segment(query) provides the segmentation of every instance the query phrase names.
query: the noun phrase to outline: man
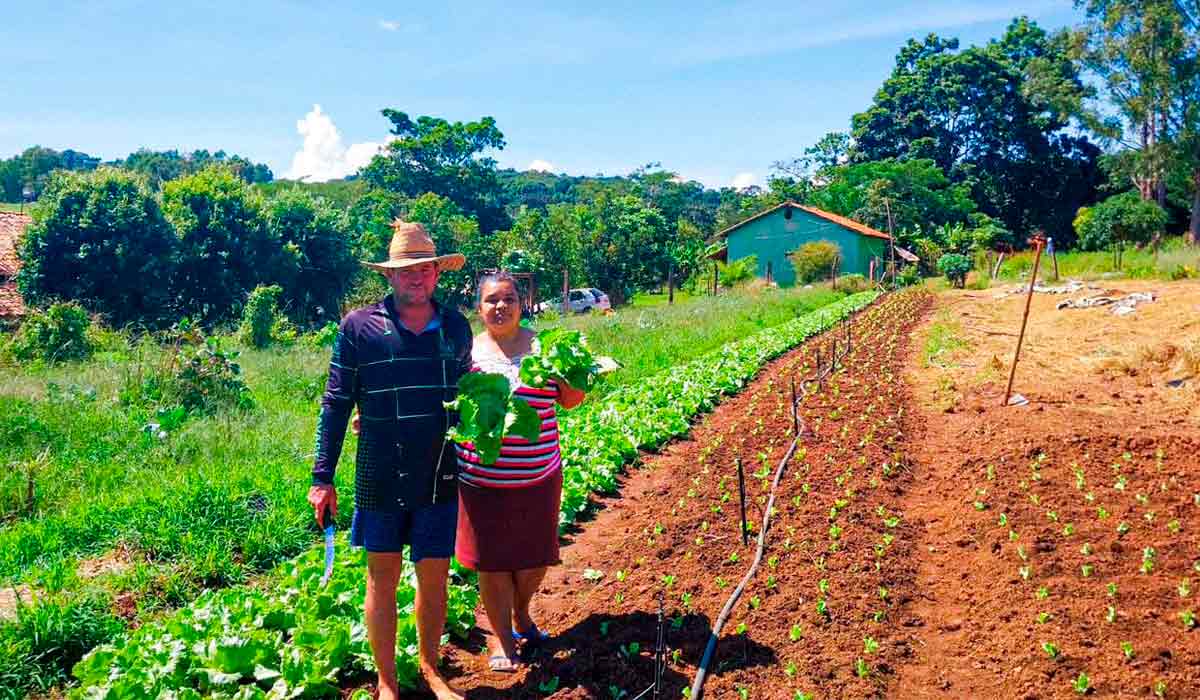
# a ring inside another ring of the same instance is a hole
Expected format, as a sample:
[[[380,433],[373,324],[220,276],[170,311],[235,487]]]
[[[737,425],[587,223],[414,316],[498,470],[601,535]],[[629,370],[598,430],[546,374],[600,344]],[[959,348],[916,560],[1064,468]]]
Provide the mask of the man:
[[[441,270],[460,270],[466,260],[459,254],[437,256],[432,240],[421,225],[396,220],[387,262],[363,264],[386,275],[393,292],[379,303],[352,311],[342,320],[333,349],[329,377],[321,403],[313,481],[308,497],[320,523],[326,511],[336,517],[337,503],[333,477],[352,410],[357,406],[361,423],[356,461],[354,513],[350,543],[367,549],[368,571],[365,611],[368,636],[378,671],[379,699],[392,700],[398,695],[395,661],[397,614],[396,588],[403,569],[402,548],[408,544],[418,579],[415,601],[422,677],[439,700],[458,700],[464,697],[450,688],[438,670],[438,648],[446,617],[449,559],[454,549],[457,512],[457,467],[453,445],[446,437],[451,419],[442,402],[454,399],[458,378],[470,370],[472,335],[468,322],[458,311],[442,306],[431,298]]]

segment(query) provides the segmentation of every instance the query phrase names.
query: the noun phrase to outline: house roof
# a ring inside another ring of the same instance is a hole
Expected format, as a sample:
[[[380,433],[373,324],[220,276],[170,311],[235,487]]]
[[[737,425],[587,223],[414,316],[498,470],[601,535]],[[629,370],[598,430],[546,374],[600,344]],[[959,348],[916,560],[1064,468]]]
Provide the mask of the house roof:
[[[832,222],[851,230],[861,235],[887,240],[891,240],[889,235],[851,219],[813,207],[799,204],[792,201],[787,201],[782,203],[731,226],[716,234],[717,238],[724,238],[737,229],[753,221],[771,214],[782,208],[793,208],[802,210],[808,213]]]
[[[12,318],[24,315],[25,309],[22,299],[16,288],[15,277],[20,265],[16,252],[16,246],[19,237],[31,220],[28,215],[0,211],[0,281],[0,318]]]

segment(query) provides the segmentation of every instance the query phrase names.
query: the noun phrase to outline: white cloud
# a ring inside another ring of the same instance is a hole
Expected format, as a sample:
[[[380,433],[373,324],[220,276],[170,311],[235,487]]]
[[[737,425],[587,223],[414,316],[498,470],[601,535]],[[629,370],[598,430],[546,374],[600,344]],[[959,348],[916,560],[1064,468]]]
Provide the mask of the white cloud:
[[[750,172],[741,172],[734,176],[731,183],[732,187],[740,190],[757,184],[757,179],[754,173]]]
[[[527,165],[527,170],[532,171],[538,171],[550,173],[554,173],[556,169],[553,163],[542,159],[535,159]]]
[[[389,20],[379,20],[378,25],[381,29],[388,31],[395,31],[400,30],[401,26],[400,22]]]
[[[313,109],[297,122],[297,131],[303,138],[303,144],[300,150],[293,155],[291,168],[283,177],[290,179],[304,179],[310,182],[319,182],[346,177],[356,172],[370,161],[373,156],[381,150],[382,144],[372,142],[356,143],[347,147],[343,146],[341,136],[333,122],[321,109],[320,104],[314,104]]]

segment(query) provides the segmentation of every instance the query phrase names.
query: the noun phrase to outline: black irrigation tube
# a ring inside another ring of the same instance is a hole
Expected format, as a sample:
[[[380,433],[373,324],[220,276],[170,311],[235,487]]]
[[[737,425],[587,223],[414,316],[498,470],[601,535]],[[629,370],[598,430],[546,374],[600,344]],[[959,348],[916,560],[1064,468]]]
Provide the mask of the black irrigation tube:
[[[689,695],[692,700],[702,700],[703,688],[723,628],[746,587],[756,574],[766,550],[767,536],[778,486],[788,463],[794,454],[801,439],[800,422],[798,410],[799,405],[793,388],[792,408],[793,414],[793,423],[798,429],[787,451],[781,460],[774,476],[769,497],[763,513],[763,520],[759,533],[755,557],[749,569],[724,605],[713,627]],[[835,337],[829,365],[822,369],[820,365],[820,348],[816,347],[818,370],[813,378],[801,381],[802,398],[806,398],[810,393],[806,386],[815,383],[822,388],[825,378],[837,368],[839,361],[848,355],[852,346],[849,324],[847,320],[845,347],[839,356]],[[746,531],[743,524],[743,536]]]

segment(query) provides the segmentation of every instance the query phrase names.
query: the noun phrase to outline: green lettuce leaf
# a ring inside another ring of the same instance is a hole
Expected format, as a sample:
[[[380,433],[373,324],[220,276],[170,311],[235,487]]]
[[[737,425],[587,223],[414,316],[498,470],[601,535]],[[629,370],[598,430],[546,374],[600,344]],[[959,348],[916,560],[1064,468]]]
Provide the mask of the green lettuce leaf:
[[[447,408],[459,412],[459,423],[448,432],[449,437],[460,444],[472,443],[484,464],[494,464],[499,455],[501,441],[505,435],[515,435],[531,441],[536,440],[540,432],[541,421],[536,411],[520,398],[514,396],[508,379],[500,374],[473,372],[461,378],[458,385],[458,395],[454,401],[446,403]]]

